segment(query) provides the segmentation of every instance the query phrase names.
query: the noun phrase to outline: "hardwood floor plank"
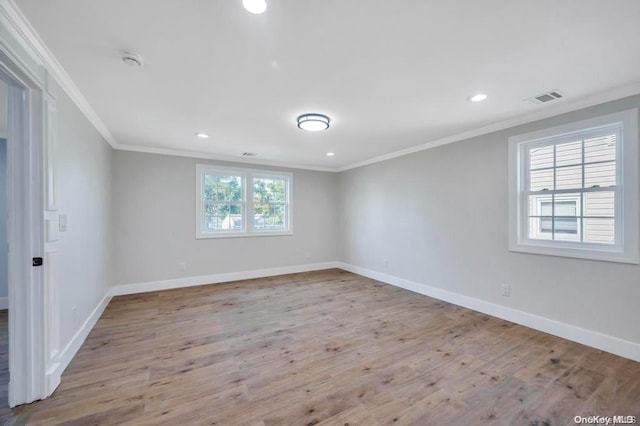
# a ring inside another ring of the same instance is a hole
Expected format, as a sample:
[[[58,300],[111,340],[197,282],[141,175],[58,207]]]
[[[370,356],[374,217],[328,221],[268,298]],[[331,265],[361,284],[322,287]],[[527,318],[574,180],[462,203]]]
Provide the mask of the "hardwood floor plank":
[[[0,408],[0,422],[9,424],[132,425],[333,425],[495,425],[566,424],[576,415],[640,415],[640,364],[499,319],[387,285],[340,270],[329,270],[117,297],[113,299],[62,377],[62,383],[51,398],[11,410]]]

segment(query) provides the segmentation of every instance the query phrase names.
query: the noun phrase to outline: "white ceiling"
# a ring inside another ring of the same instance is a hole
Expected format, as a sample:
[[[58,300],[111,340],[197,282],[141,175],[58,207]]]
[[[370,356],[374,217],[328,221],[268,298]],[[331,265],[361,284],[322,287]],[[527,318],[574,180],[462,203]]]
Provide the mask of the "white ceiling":
[[[177,150],[236,157],[247,151],[259,154],[251,160],[339,170],[356,163],[504,121],[518,119],[563,105],[577,104],[591,96],[640,84],[640,0],[547,0],[525,1],[501,0],[321,0],[269,0],[266,14],[254,16],[243,9],[241,0],[15,0],[21,10],[93,107],[120,145]],[[330,115],[333,126],[326,132],[311,134],[296,129],[295,116],[311,111]],[[522,100],[551,89],[562,89],[568,97],[554,104],[536,105]],[[120,53],[128,48],[141,54],[146,62],[142,69],[131,69],[121,62]],[[489,93],[488,101],[472,105],[466,98],[479,91]],[[203,141],[193,135],[202,130],[212,137]],[[325,156],[329,150],[337,154],[332,159]]]

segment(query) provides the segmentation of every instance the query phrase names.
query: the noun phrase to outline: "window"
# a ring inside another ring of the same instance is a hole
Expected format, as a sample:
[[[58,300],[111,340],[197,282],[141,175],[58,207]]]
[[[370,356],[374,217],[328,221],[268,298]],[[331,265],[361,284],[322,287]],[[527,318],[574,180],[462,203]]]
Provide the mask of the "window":
[[[638,247],[638,110],[634,109],[546,130],[509,138],[509,228],[509,248],[513,251],[634,263],[639,262]]]
[[[278,235],[288,235],[292,234],[291,217],[291,197],[292,175],[287,173],[225,168],[206,165],[196,165],[197,178],[196,229],[196,238],[238,237],[243,236]]]

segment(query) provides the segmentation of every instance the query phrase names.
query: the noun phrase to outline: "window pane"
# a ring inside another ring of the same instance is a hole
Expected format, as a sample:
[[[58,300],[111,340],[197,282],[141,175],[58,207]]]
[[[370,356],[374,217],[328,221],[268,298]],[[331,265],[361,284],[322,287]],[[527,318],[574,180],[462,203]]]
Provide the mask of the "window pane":
[[[205,201],[240,201],[243,199],[242,194],[242,180],[241,176],[232,176],[209,174],[205,174],[203,185],[203,197]]]
[[[528,237],[534,239],[544,239],[548,240],[552,239],[551,224],[551,209],[552,195],[531,195],[529,198],[529,222]],[[541,216],[548,216],[546,217],[539,217]]]
[[[285,214],[286,210],[284,205],[262,204],[255,204],[254,209],[255,213],[254,218],[254,229],[266,230],[285,229]]]
[[[529,238],[536,239],[551,240],[552,236],[551,232],[545,230],[542,223],[543,219],[535,217],[529,217]]]
[[[559,194],[555,195],[554,200],[554,216],[580,216],[580,193],[574,193],[572,194]]]
[[[530,191],[538,191],[546,189],[549,190],[553,190],[553,169],[545,169],[547,170],[530,171]]]
[[[270,178],[253,178],[254,186],[254,203],[282,203],[286,202],[286,183],[284,179]]]
[[[615,134],[602,137],[585,140],[585,163],[605,161],[614,161],[616,153],[616,135]]]
[[[528,208],[529,216],[529,238],[540,239],[551,239],[569,241],[580,241],[580,194],[574,194],[538,195],[530,195]]]
[[[551,216],[551,206],[552,196],[547,194],[543,195],[533,195],[529,196],[529,206],[528,210],[529,212],[529,216]]]
[[[553,240],[562,241],[580,241],[580,230],[581,220],[576,216],[580,216],[580,194],[559,194],[554,196]]]
[[[582,165],[574,166],[560,168],[556,169],[556,190],[565,189],[575,189],[582,188]]]
[[[587,164],[585,166],[585,187],[588,188],[595,186],[608,187],[616,184],[616,167],[615,162],[607,162],[609,163]]]
[[[574,142],[560,144],[556,145],[556,167],[561,166],[582,164],[582,141],[578,141]]]
[[[590,243],[613,244],[615,243],[615,227],[613,218],[607,219],[585,218],[584,221],[584,241]]]
[[[530,170],[553,167],[553,145],[537,148],[532,148],[529,152]]]
[[[615,209],[615,193],[607,191],[608,192],[590,192],[584,194],[584,216],[599,216],[614,217]]]
[[[243,222],[243,213],[244,207],[242,204],[230,203],[206,203],[204,206],[204,226],[205,230],[213,231],[214,230],[240,230],[244,229]]]
[[[553,219],[554,223],[554,235],[553,239],[559,241],[580,241],[580,231],[579,227],[582,219],[575,217],[556,217]]]

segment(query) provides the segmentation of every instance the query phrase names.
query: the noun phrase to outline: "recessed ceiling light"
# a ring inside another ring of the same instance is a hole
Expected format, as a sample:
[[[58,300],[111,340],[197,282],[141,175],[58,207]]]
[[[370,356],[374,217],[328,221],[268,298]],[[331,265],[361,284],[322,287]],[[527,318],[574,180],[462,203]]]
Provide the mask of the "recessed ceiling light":
[[[331,157],[335,156],[335,153],[334,152],[328,152],[325,154],[329,157]]]
[[[199,132],[194,134],[199,138],[204,139],[210,138],[209,137],[209,135],[205,133]]]
[[[260,14],[264,13],[267,7],[267,4],[265,0],[243,0],[243,5],[248,12],[255,14]]]
[[[297,126],[301,129],[307,131],[314,132],[323,131],[329,128],[330,120],[327,116],[320,114],[302,114],[297,119]]]
[[[488,97],[489,96],[483,93],[479,93],[469,97],[468,100],[472,102],[480,102],[486,100]]]

